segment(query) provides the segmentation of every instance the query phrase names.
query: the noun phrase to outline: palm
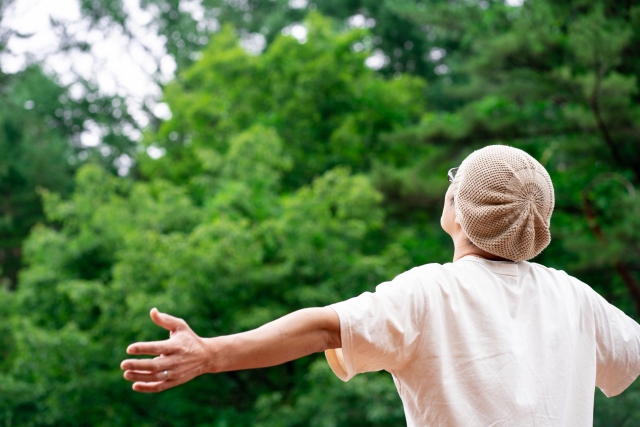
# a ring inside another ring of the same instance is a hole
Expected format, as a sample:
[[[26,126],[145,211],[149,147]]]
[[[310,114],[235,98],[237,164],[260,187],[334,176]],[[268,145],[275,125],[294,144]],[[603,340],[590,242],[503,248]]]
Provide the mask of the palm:
[[[153,321],[157,324],[170,332],[170,339],[161,341],[134,343],[127,348],[127,353],[133,355],[156,355],[154,359],[129,359],[122,362],[121,366],[125,371],[124,376],[127,380],[134,381],[132,388],[139,392],[159,392],[184,383],[203,373],[204,367],[203,363],[206,359],[204,346],[200,337],[194,333],[184,320],[160,312],[154,308],[150,314]]]

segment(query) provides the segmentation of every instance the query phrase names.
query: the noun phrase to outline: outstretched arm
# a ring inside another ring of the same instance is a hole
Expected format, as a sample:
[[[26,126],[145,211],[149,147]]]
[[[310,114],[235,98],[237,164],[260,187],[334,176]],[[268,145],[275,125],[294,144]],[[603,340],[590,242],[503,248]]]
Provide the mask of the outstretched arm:
[[[152,309],[150,315],[153,321],[170,332],[170,339],[163,341],[134,343],[127,348],[127,353],[133,355],[157,355],[152,359],[125,359],[121,364],[126,379],[134,382],[132,389],[141,392],[159,392],[186,382],[201,374],[266,367],[281,364],[317,352],[341,347],[340,326],[338,315],[332,308],[325,307],[304,309],[292,313],[254,330],[233,335],[210,338],[201,338],[193,332],[184,320],[159,312],[156,308]]]

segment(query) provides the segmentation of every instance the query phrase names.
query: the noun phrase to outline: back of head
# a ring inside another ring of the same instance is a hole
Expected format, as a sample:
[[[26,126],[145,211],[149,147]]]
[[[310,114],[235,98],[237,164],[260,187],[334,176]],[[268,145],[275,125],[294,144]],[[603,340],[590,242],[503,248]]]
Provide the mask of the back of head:
[[[476,246],[492,254],[514,261],[531,259],[540,253],[549,243],[551,239],[549,228],[551,215],[554,207],[554,192],[551,180],[545,168],[536,160],[524,151],[511,147],[500,145],[492,145],[474,152],[463,161],[454,180],[454,195],[456,202],[456,217],[466,235]]]

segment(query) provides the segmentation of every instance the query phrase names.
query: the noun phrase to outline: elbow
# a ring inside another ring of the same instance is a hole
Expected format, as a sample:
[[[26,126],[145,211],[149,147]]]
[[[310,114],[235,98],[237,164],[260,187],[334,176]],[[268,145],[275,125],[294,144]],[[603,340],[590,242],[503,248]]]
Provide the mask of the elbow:
[[[321,351],[325,351],[329,349],[334,349],[342,347],[340,331],[339,327],[336,329],[328,329],[323,331],[323,339],[322,341],[323,345]]]
[[[340,348],[342,347],[341,336],[341,330],[340,319],[336,311],[326,306],[323,310],[324,323],[323,327],[324,337],[324,347],[322,351],[330,349]]]
[[[320,308],[309,308],[298,311],[302,315],[299,319],[301,326],[302,332],[299,338],[303,338],[307,346],[306,354],[326,351],[327,349],[341,348],[341,340],[340,321],[337,313],[332,308],[326,307]]]

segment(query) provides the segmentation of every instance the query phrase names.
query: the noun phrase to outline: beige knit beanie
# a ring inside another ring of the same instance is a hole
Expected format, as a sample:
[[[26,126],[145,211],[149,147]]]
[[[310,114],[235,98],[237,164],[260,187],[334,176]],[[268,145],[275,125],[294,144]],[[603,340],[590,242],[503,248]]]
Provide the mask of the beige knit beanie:
[[[549,243],[551,239],[549,228],[551,215],[554,207],[554,192],[551,180],[545,168],[536,160],[524,151],[511,147],[500,145],[492,145],[474,152],[463,161],[454,179],[454,190],[456,217],[466,235],[478,247],[492,254],[514,261],[528,260],[539,254]]]

